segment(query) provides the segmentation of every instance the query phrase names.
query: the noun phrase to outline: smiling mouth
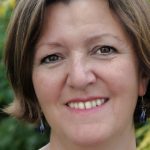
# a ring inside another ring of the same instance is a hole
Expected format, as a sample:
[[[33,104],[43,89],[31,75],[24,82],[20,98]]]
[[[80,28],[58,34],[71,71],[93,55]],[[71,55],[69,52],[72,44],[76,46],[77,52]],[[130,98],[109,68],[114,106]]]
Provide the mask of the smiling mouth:
[[[75,102],[68,102],[66,105],[70,108],[72,109],[83,110],[91,109],[102,106],[102,105],[108,101],[108,99],[104,98],[99,99],[101,98],[93,100],[82,102],[83,101]]]

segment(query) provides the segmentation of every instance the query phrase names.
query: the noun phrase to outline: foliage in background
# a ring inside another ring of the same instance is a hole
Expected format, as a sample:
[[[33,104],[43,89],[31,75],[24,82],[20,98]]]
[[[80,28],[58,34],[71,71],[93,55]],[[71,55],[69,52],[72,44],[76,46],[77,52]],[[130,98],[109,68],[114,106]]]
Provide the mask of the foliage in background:
[[[141,127],[137,128],[136,134],[138,146],[137,150],[150,150],[150,120],[147,124]]]
[[[44,135],[40,135],[35,127],[35,125],[28,124],[24,122],[17,121],[16,119],[9,117],[5,114],[1,112],[0,113],[0,150],[36,150],[47,143],[49,138],[48,135],[42,134]],[[6,78],[6,73],[3,62],[3,54],[4,42],[6,34],[6,28],[11,15],[12,11],[16,4],[15,0],[0,0],[0,108],[2,108],[7,105],[11,102],[13,98],[13,94],[9,86],[8,82]],[[150,120],[145,126],[141,126],[137,127],[136,131],[137,143],[138,147],[137,150],[150,150]]]
[[[38,149],[47,143],[49,139],[48,135],[44,134],[41,135],[37,130],[35,125],[28,124],[24,122],[17,121],[17,120],[11,117],[9,117],[5,114],[0,111],[0,150],[36,150]],[[3,62],[3,56],[4,42],[6,34],[6,30],[9,19],[13,9],[15,6],[15,0],[0,0],[0,109],[7,105],[11,102],[13,98],[13,94],[11,89],[6,78],[6,73]]]

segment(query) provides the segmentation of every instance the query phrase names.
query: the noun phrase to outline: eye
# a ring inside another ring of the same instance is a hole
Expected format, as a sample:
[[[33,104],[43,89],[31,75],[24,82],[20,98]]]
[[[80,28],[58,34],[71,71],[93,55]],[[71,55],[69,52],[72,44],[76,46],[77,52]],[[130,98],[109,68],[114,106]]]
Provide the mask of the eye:
[[[57,54],[52,54],[50,55],[49,55],[45,57],[41,60],[41,63],[45,63],[46,64],[51,63],[55,63],[63,59],[64,58],[60,56]]]
[[[116,52],[117,50],[114,48],[110,46],[104,46],[100,47],[98,46],[94,48],[94,53],[96,54],[105,55],[109,55]]]

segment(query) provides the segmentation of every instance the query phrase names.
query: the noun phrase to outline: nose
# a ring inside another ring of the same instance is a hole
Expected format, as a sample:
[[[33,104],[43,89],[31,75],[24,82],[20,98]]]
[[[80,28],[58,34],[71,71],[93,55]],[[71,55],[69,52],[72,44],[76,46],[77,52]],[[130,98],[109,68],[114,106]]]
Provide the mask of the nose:
[[[78,60],[70,65],[67,78],[67,85],[69,85],[69,87],[80,90],[84,90],[90,85],[91,85],[96,82],[96,76],[93,71],[91,66],[81,60],[78,59]]]

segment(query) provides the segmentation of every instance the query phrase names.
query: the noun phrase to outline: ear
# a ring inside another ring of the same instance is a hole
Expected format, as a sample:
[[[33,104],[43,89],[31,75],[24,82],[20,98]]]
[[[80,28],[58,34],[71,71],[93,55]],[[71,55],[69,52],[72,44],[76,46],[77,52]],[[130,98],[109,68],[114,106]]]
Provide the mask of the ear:
[[[142,73],[140,73],[139,82],[139,91],[138,92],[139,96],[144,96],[146,92],[148,85],[148,84],[150,80],[150,78],[146,76]]]

